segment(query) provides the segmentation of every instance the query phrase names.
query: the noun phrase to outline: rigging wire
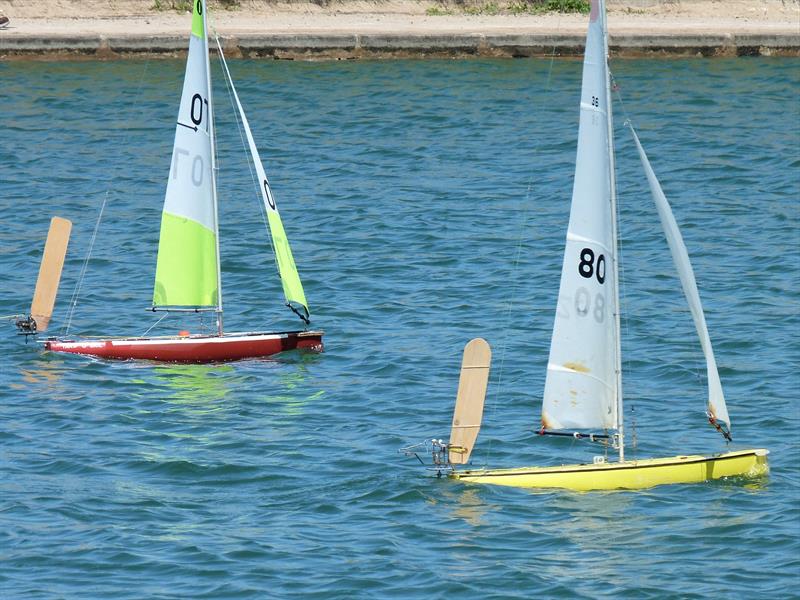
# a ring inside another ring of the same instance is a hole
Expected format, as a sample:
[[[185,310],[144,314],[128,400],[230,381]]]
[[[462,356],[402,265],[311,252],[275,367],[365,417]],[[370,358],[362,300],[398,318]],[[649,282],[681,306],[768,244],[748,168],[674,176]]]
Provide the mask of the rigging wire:
[[[618,386],[617,394],[622,398],[623,390],[623,366],[626,362],[630,366],[629,360],[622,351],[623,337],[630,339],[630,324],[626,315],[627,311],[623,312],[622,308],[623,304],[627,304],[626,279],[624,263],[622,258],[623,248],[620,224],[622,199],[617,181],[618,165],[615,155],[613,172],[609,175],[613,178],[613,187],[615,195],[614,207],[616,256],[615,256],[617,280],[617,305],[615,309],[617,316],[618,330],[616,334],[618,338],[617,347],[619,354],[618,367],[620,371],[617,376]],[[609,106],[608,110],[612,110],[613,93],[621,101],[619,90],[611,68],[611,56],[608,42],[607,21],[606,22],[606,66],[609,89],[607,93]],[[625,411],[634,412],[635,408],[633,399],[625,395],[621,413],[617,417],[620,429],[617,433],[617,439],[621,461],[623,457],[625,442],[624,436],[619,433],[624,433]],[[635,444],[637,439],[636,422],[632,419],[630,439],[633,443],[628,446],[635,450]],[[616,153],[616,137],[614,133],[615,122],[612,118],[609,134],[612,144],[612,151]],[[624,105],[621,104],[625,116]]]
[[[172,313],[168,312],[170,311],[166,311],[163,315],[142,334],[141,337],[145,336],[163,320]]]
[[[628,301],[626,285],[625,264],[622,258],[622,236],[618,233],[617,239],[618,251],[617,261],[618,261],[620,304],[617,308],[624,331],[624,337],[631,339],[630,322],[627,316],[631,311],[622,311],[622,304],[627,305]],[[621,92],[609,64],[608,68],[611,85],[611,91],[615,95],[623,116],[623,127],[631,123],[631,119],[626,109]],[[637,425],[634,400],[632,396],[626,397],[625,406],[631,414],[631,447],[635,453],[637,447]],[[621,195],[617,187],[616,219],[619,224],[621,215]],[[623,353],[623,358],[621,362],[627,365],[627,371],[631,373],[630,364],[630,358],[625,358]],[[624,418],[624,414],[620,417]]]
[[[627,112],[619,87],[610,72],[612,83],[612,91],[616,93],[617,100],[621,108],[624,117],[623,126],[629,127],[632,131],[636,131],[633,125],[633,120]],[[695,363],[694,366],[687,367],[694,375],[695,380],[700,383],[707,381],[707,377],[704,379],[702,375],[702,369],[699,365],[699,363]],[[730,441],[728,432],[721,427],[715,420],[710,418],[709,421],[723,436],[728,441]],[[626,335],[629,335],[628,324],[626,319]],[[635,416],[634,414],[633,425],[635,428]],[[635,441],[635,430],[634,432],[634,443]],[[634,412],[632,405],[631,412]],[[683,438],[677,438],[682,440]]]
[[[110,176],[103,200],[100,207],[94,229],[80,273],[70,298],[68,315],[66,321],[61,330],[63,336],[68,335],[79,299],[97,236],[104,212],[110,197],[112,180]],[[136,120],[140,121],[145,109],[138,101],[141,97],[143,83],[151,60],[147,59],[141,72],[134,97],[134,103],[141,105]],[[128,125],[124,128],[125,136],[120,147],[126,149],[132,134],[129,120]],[[118,96],[128,95],[123,85]]]
[[[524,202],[524,209],[517,240],[515,257],[511,271],[511,284],[504,319],[508,326],[504,328],[504,334],[501,340],[500,351],[500,363],[494,393],[490,403],[491,409],[491,419],[494,423],[503,383],[503,374],[511,321],[511,312],[513,308],[519,287],[515,277],[519,266],[524,238],[528,224],[528,219],[530,211],[530,200],[533,183],[533,175],[531,174],[528,180],[526,194]],[[556,47],[555,42],[552,47],[544,90],[545,94],[552,92],[551,84],[553,68],[556,55]],[[485,468],[491,459],[494,441],[490,439],[484,459]],[[560,10],[556,30],[560,27],[561,16]],[[535,148],[532,159],[536,157],[537,152]]]
[[[516,252],[511,272],[513,282],[506,308],[504,320],[509,325],[504,328],[504,334],[502,338],[500,352],[500,364],[491,406],[492,423],[495,421],[499,399],[502,387],[504,366],[508,342],[511,318],[511,312],[514,305],[519,285],[513,276],[517,273],[522,251],[523,241],[528,220],[532,180],[532,175],[528,182],[527,191],[525,199],[523,215],[519,229]],[[490,460],[492,453],[493,440],[490,439],[484,461],[486,466]]]
[[[218,48],[220,63],[225,75],[224,79],[229,98],[233,111],[234,117],[242,146],[246,158],[246,162],[256,194],[257,203],[265,228],[270,229],[265,208],[261,199],[261,195],[260,186],[257,180],[252,158],[250,155],[249,147],[246,141],[240,114],[235,102],[232,79],[225,59],[220,41],[215,29],[214,32],[215,41]],[[276,269],[280,274],[279,265],[277,259],[278,254],[274,246],[274,242],[271,235],[268,238],[272,249]]]
[[[81,268],[78,279],[70,299],[69,310],[66,322],[62,329],[62,335],[67,336],[73,320],[74,313],[83,284],[92,252],[104,211],[108,201],[110,191],[107,189],[102,202],[89,244],[88,250]]]

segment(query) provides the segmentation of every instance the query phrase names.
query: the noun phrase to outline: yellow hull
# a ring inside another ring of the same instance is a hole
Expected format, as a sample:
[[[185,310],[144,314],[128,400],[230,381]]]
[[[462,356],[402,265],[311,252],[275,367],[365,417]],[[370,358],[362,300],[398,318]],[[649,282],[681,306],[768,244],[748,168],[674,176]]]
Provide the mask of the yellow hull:
[[[664,484],[681,483],[693,483],[733,476],[750,477],[765,476],[769,471],[767,456],[769,451],[762,449],[751,449],[710,456],[693,455],[597,464],[585,464],[493,470],[454,471],[450,476],[461,481],[529,488],[563,488],[580,491],[626,489],[642,489]]]

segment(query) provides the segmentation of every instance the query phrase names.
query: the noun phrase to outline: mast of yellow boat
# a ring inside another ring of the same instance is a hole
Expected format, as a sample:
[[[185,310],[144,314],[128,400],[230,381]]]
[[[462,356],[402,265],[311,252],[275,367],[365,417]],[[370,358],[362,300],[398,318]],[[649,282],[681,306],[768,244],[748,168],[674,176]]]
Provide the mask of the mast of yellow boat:
[[[612,233],[612,255],[614,310],[615,325],[614,330],[615,343],[616,399],[617,406],[616,415],[616,424],[619,455],[619,461],[624,462],[624,420],[623,407],[621,357],[619,285],[618,236],[617,207],[616,180],[612,102],[611,93],[611,83],[609,62],[607,15],[605,5],[605,0],[598,0],[602,23],[605,70],[606,111],[608,134],[609,172]]]

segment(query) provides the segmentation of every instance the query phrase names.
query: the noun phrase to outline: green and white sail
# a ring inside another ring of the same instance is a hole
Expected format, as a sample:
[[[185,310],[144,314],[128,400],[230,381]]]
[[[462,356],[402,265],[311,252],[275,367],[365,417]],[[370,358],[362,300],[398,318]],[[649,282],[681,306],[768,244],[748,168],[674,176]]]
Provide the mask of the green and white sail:
[[[204,0],[194,0],[192,26],[185,77],[176,128],[173,152],[163,210],[153,298],[153,306],[221,307],[218,247],[218,234],[214,172],[214,135]]]
[[[233,97],[237,106],[250,151],[265,208],[277,265],[287,305],[291,307],[306,323],[310,314],[302,285],[282,222],[250,128],[249,123],[237,93],[218,41],[218,48]]]
[[[592,0],[583,71],[575,177],[557,307],[544,390],[541,422],[544,429],[619,429],[619,387],[616,364],[618,331],[616,320],[616,292],[614,198],[612,173],[613,161],[609,116],[610,112],[604,14],[600,0]]]

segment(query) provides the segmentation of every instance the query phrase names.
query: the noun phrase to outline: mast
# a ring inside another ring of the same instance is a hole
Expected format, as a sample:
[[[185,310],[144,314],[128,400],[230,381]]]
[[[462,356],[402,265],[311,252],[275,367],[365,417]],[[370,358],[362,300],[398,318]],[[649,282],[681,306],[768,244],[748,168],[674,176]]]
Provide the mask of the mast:
[[[205,0],[196,0],[198,7],[202,9],[205,56],[209,123],[209,131],[211,150],[211,180],[214,226],[216,245],[217,289],[217,306],[216,310],[218,335],[223,336],[223,309],[219,236],[218,203],[216,180],[217,167],[216,162],[216,145],[211,77],[210,60],[210,51],[208,41],[207,13],[205,4]]]
[[[619,438],[619,458],[620,462],[624,461],[624,423],[621,366],[621,352],[619,288],[618,235],[614,140],[612,106],[608,42],[607,16],[605,0],[599,0],[602,22],[605,68],[606,116],[607,114],[609,166],[610,200],[612,216],[612,249],[614,312],[615,326],[614,330],[615,346],[616,398],[617,405],[616,416],[617,422],[616,426]]]

